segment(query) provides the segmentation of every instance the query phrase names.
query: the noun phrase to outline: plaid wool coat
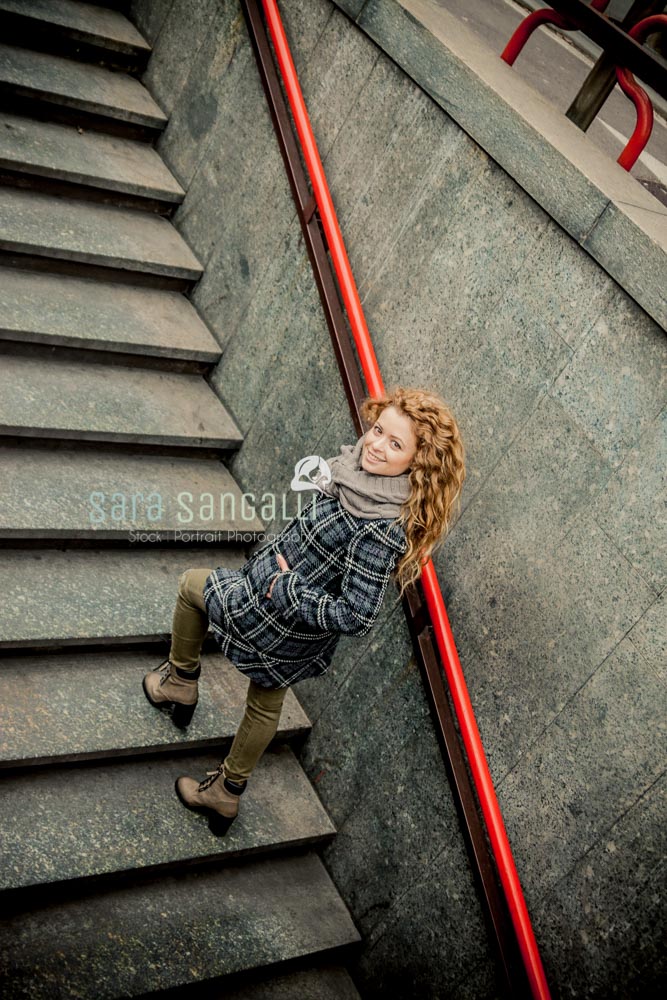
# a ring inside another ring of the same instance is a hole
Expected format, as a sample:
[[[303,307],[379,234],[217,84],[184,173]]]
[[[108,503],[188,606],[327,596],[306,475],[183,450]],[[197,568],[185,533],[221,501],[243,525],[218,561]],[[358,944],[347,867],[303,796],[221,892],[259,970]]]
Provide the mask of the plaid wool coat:
[[[388,518],[371,519],[356,517],[343,508],[338,499],[324,494],[314,494],[311,504],[289,522],[275,540],[259,548],[240,570],[216,568],[205,581],[204,595],[210,627],[220,650],[245,674],[262,687],[281,688],[326,672],[341,635],[365,635],[378,617],[391,572],[408,546],[403,528]],[[275,555],[280,552],[291,569],[281,573]],[[265,597],[271,580],[278,573],[270,598]]]

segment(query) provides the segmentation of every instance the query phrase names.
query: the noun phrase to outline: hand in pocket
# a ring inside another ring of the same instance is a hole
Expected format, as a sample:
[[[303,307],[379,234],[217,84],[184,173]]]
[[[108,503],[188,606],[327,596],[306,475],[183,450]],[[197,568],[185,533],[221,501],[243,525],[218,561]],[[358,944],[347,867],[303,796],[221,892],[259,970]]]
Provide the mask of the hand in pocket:
[[[280,554],[276,552],[276,558],[281,571],[275,574],[272,578],[267,592],[265,597],[270,598],[275,581],[281,572],[288,571],[290,567],[288,565],[284,557]]]

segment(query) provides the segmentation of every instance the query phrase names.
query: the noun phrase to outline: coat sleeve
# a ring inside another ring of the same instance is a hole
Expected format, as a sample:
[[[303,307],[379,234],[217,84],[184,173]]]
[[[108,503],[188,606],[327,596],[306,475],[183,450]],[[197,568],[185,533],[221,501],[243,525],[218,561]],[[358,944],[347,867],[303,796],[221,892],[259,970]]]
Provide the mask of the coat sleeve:
[[[296,618],[316,628],[351,635],[361,636],[369,632],[379,614],[388,582],[397,560],[397,551],[381,539],[372,526],[364,528],[354,535],[347,550],[340,597],[334,597],[322,588],[309,582],[295,569],[278,574],[270,596],[276,606],[287,619]]]

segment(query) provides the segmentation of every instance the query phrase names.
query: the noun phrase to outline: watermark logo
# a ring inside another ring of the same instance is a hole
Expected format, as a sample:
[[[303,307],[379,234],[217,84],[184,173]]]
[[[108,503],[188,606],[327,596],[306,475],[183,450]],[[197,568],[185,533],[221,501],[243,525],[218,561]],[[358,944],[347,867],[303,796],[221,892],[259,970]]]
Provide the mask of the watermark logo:
[[[183,525],[187,527],[182,540],[186,540],[190,524],[195,532],[202,528],[216,530],[217,525],[253,522],[258,516],[263,522],[271,523],[280,518],[284,521],[302,514],[302,507],[308,503],[305,492],[325,492],[324,488],[332,479],[331,469],[324,459],[316,455],[307,456],[296,463],[291,488],[296,494],[284,491],[280,494],[265,492],[259,497],[252,493],[239,494],[235,491],[226,491],[215,494],[206,491],[198,494],[183,490],[174,496],[154,491],[142,491],[129,493],[93,491],[88,497],[90,523],[135,526],[137,531],[158,532],[170,523],[178,533]],[[315,516],[315,495],[313,495],[313,520]],[[295,515],[291,509],[295,504],[297,509]]]
[[[293,491],[303,491],[315,489],[325,492],[324,487],[333,480],[331,470],[325,459],[315,455],[310,455],[300,460],[295,466],[295,473],[290,485]]]

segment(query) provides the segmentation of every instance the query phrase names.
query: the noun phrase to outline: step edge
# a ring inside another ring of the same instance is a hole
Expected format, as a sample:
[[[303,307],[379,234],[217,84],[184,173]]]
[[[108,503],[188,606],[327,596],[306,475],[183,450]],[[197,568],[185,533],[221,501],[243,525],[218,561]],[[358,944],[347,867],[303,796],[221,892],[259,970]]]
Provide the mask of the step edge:
[[[179,190],[154,187],[147,185],[140,186],[140,190],[131,190],[129,182],[117,181],[112,178],[99,178],[64,168],[51,167],[5,156],[0,156],[0,169],[5,169],[27,177],[54,179],[102,191],[132,195],[137,198],[151,199],[170,206],[183,204],[186,193],[178,184]]]
[[[47,880],[7,885],[0,884],[0,895],[19,893],[23,890],[51,889],[62,887],[65,891],[75,885],[83,888],[87,884],[99,885],[118,876],[125,877],[135,872],[147,877],[175,872],[202,866],[226,864],[228,860],[232,862],[247,858],[276,855],[282,852],[324,846],[332,842],[337,832],[333,829],[326,832],[311,834],[287,840],[274,842],[230,851],[220,851],[213,854],[191,856],[151,865],[139,865],[98,872],[62,879]]]
[[[37,16],[33,13],[7,9],[0,3],[0,15],[6,14],[22,27],[45,31],[50,28],[55,35],[77,42],[81,42],[102,52],[119,53],[125,55],[142,57],[149,56],[152,52],[152,47],[129,18],[122,15],[127,24],[132,28],[138,37],[137,41],[130,41],[108,35],[104,35],[68,24]],[[54,51],[55,56],[61,54]]]
[[[198,752],[221,749],[230,745],[234,738],[234,732],[223,735],[204,737],[178,743],[152,744],[144,744],[121,748],[102,748],[98,750],[77,753],[53,754],[36,757],[0,757],[0,773],[10,772],[12,777],[38,770],[48,770],[70,765],[119,761],[143,761],[164,755],[176,757]],[[282,745],[313,731],[309,721],[307,725],[298,723],[278,729],[271,745]]]
[[[164,130],[168,123],[168,118],[162,111],[160,115],[144,113],[110,105],[106,105],[64,94],[55,93],[24,83],[15,83],[0,79],[0,93],[11,94],[16,96],[93,114],[101,118],[122,123],[140,125],[160,131]]]
[[[112,354],[131,354],[139,357],[160,358],[167,360],[201,362],[215,364],[223,357],[221,349],[188,348],[156,343],[115,340],[99,340],[94,338],[78,337],[74,334],[52,334],[33,329],[0,327],[0,341],[20,343],[32,343],[47,346],[69,347]]]
[[[200,263],[196,266],[190,265],[162,264],[158,262],[141,261],[136,258],[127,258],[104,255],[88,251],[79,251],[10,239],[0,236],[0,250],[10,253],[19,253],[25,255],[32,255],[42,258],[62,260],[99,267],[107,267],[124,271],[144,273],[161,277],[176,278],[197,281],[205,271]]]
[[[150,434],[123,434],[119,432],[101,432],[82,429],[62,429],[58,428],[18,426],[0,423],[0,436],[24,437],[50,440],[54,439],[72,441],[78,440],[117,443],[133,443],[151,445],[167,445],[175,447],[214,448],[229,450],[237,450],[243,443],[243,437],[192,437]]]

